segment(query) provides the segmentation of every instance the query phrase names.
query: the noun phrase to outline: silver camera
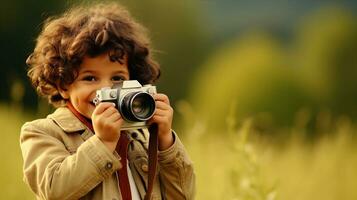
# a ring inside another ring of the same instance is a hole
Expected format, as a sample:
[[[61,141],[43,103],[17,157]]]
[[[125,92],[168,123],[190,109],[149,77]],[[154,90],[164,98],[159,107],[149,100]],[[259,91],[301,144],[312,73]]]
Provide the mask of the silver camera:
[[[119,111],[124,120],[124,122],[121,128],[122,130],[135,129],[146,128],[147,126],[146,121],[150,119],[153,115],[155,111],[156,106],[155,101],[152,95],[156,93],[156,87],[151,85],[146,85],[142,86],[138,81],[134,80],[128,80],[121,83],[117,84],[112,87],[106,87],[96,91],[96,96],[93,102],[96,105],[102,102],[110,102],[115,103],[115,106]]]

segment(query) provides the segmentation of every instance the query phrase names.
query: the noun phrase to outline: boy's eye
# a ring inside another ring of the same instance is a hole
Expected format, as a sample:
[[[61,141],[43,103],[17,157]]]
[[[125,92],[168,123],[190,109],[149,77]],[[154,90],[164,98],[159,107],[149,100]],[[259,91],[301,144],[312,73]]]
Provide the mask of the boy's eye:
[[[118,82],[119,81],[124,81],[125,79],[125,77],[121,76],[114,76],[113,78],[112,76],[112,81]]]
[[[81,80],[88,81],[96,81],[96,78],[93,76],[86,76]]]

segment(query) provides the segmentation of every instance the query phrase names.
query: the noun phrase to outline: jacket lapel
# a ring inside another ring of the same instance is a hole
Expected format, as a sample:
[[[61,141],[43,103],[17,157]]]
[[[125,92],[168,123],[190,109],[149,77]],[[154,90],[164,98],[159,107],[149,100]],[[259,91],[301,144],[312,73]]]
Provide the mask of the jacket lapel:
[[[57,108],[55,112],[47,116],[47,118],[49,118],[53,120],[62,130],[68,134],[73,133],[80,133],[81,137],[85,140],[89,139],[90,137],[94,135],[94,133],[77,118],[67,107],[59,107],[61,108]]]

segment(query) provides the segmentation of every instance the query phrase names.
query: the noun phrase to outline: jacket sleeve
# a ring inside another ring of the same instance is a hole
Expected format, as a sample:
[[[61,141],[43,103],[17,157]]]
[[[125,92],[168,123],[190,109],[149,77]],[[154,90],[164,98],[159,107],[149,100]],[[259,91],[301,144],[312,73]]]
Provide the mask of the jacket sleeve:
[[[69,153],[61,139],[52,128],[56,126],[52,120],[44,120],[36,123],[32,122],[24,124],[21,130],[20,145],[24,161],[23,169],[24,173],[24,180],[30,187],[32,191],[36,194],[38,198],[45,199],[78,199],[86,194],[102,181],[110,176],[121,167],[118,157],[108,150],[98,137],[94,135],[79,146],[76,152],[72,154]]]
[[[195,176],[192,162],[189,158],[187,153],[183,145],[177,135],[173,131],[174,137],[174,144],[167,149],[163,151],[159,151],[158,162],[160,167],[159,176],[161,184],[163,199],[173,199],[177,200],[184,199],[191,200],[189,199],[194,199],[195,187]]]

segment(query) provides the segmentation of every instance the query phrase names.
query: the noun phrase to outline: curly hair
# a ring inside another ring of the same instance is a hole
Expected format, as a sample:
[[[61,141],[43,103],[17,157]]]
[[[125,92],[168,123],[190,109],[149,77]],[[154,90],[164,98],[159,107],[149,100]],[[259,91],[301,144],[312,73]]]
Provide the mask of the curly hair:
[[[45,22],[42,30],[37,39],[37,43],[33,52],[28,58],[26,62],[29,67],[28,74],[32,84],[36,89],[39,95],[48,98],[50,105],[58,106],[65,102],[59,92],[58,88],[64,88],[70,84],[76,79],[81,62],[86,55],[93,57],[107,52],[111,61],[116,61],[121,62],[125,55],[127,54],[130,79],[138,80],[141,84],[153,83],[160,77],[160,68],[158,63],[152,58],[151,51],[150,42],[145,28],[134,20],[126,9],[120,5],[115,3],[97,4],[89,6],[78,6],[71,9],[58,17],[48,18]]]

